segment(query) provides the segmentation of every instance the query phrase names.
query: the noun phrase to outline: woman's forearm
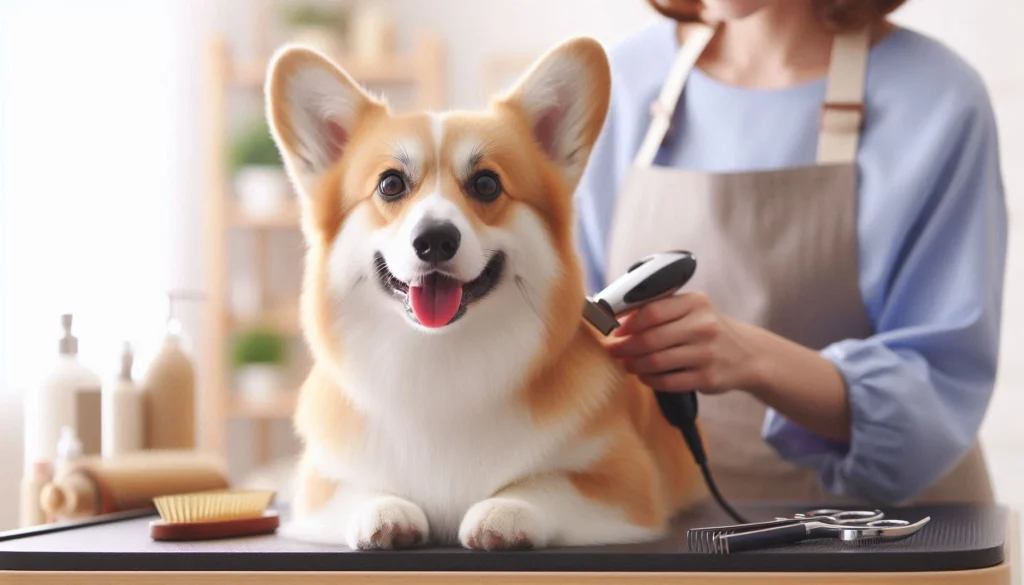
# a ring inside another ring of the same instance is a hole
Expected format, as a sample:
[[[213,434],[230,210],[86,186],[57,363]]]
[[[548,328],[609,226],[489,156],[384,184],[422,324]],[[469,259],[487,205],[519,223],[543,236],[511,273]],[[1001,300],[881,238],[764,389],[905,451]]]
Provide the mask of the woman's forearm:
[[[746,389],[762,402],[801,427],[824,438],[841,442],[848,442],[851,434],[850,412],[844,380],[834,365],[817,352],[762,329],[748,326],[749,347],[757,348],[757,357],[751,362],[750,383]]]

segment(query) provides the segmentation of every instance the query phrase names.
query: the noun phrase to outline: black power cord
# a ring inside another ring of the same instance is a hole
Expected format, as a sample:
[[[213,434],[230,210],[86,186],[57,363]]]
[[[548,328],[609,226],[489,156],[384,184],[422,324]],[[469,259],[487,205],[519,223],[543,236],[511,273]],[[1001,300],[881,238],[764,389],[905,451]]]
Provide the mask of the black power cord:
[[[706,484],[717,503],[732,519],[741,524],[745,524],[749,522],[731,506],[725,500],[714,481],[707,464],[707,459],[702,440],[696,425],[696,421],[698,408],[696,392],[668,392],[655,390],[655,395],[659,406],[663,414],[670,423],[680,430],[702,473]]]

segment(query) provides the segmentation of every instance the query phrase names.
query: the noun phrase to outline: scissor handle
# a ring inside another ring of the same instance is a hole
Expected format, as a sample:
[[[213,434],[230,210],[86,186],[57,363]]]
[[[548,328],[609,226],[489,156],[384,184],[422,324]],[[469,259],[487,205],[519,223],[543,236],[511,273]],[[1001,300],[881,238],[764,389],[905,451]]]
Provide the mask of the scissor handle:
[[[878,528],[901,527],[908,526],[911,524],[909,521],[897,519],[882,519],[880,520],[870,521],[865,524],[865,526],[873,528]]]
[[[803,514],[795,514],[793,518],[815,518],[839,524],[862,524],[870,522],[879,521],[884,518],[884,513],[879,510],[850,510],[828,509],[816,509]]]

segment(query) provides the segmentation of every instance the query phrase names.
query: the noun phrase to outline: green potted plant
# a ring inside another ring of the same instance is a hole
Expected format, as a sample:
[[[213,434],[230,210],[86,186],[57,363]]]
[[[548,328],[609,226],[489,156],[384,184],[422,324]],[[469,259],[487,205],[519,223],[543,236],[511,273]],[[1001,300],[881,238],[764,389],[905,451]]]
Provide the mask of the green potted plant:
[[[330,55],[336,55],[343,52],[349,26],[349,15],[347,9],[339,7],[333,8],[308,4],[299,4],[287,7],[284,11],[283,19],[291,32],[292,41],[310,45]]]
[[[287,342],[283,335],[269,328],[256,327],[242,333],[235,339],[232,356],[235,369],[236,388],[242,393],[252,398],[266,398],[281,390],[285,380],[285,364],[287,360]]]
[[[290,193],[290,185],[280,157],[279,152],[264,118],[259,117],[244,126],[233,138],[230,144],[229,160],[232,173],[235,196],[246,212],[255,215],[268,215],[279,211]]]

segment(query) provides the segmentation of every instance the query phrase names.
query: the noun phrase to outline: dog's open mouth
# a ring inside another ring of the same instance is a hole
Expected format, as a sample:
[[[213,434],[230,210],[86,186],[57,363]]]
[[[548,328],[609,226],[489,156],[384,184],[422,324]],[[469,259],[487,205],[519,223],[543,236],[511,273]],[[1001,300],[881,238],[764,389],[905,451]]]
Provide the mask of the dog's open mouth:
[[[374,259],[374,270],[381,285],[404,304],[409,315],[413,320],[426,327],[434,328],[443,327],[456,321],[463,316],[470,304],[483,298],[495,288],[502,276],[505,262],[505,253],[498,251],[491,256],[481,273],[471,281],[462,282],[445,273],[434,271],[423,275],[414,283],[407,283],[394,276],[390,271],[382,254],[376,253]]]

